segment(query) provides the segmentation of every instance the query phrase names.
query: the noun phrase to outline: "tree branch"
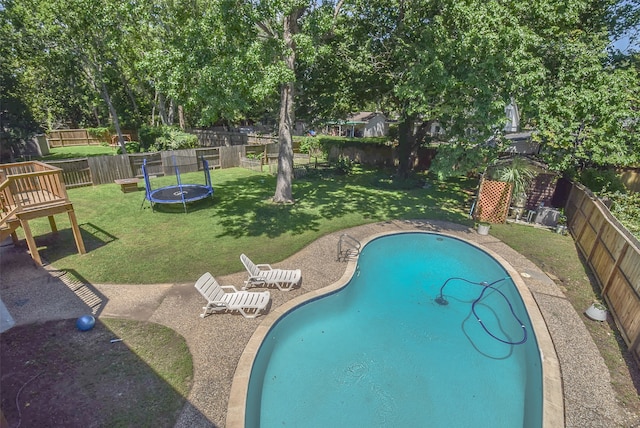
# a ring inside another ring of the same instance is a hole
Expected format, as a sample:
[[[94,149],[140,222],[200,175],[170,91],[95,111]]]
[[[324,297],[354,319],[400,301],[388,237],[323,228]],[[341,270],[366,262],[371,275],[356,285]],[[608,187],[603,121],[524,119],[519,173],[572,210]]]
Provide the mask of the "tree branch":
[[[257,23],[256,21],[256,26],[263,32],[265,37],[268,38],[277,38],[276,34],[266,25],[262,22],[258,21]]]

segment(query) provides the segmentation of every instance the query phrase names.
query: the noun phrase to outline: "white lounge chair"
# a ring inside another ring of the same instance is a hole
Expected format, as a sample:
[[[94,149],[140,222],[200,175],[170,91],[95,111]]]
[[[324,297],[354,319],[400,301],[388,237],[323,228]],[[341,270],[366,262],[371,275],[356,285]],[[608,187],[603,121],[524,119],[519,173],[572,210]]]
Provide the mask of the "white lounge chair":
[[[258,316],[260,312],[265,309],[268,304],[270,299],[270,295],[269,291],[255,292],[243,291],[239,291],[233,286],[220,286],[214,277],[208,272],[200,277],[194,286],[207,300],[207,306],[203,307],[201,318],[212,312],[228,310],[232,311],[237,310],[246,318],[254,318]]]
[[[257,265],[250,260],[245,254],[241,254],[240,258],[242,262],[249,274],[249,278],[246,282],[247,286],[256,285],[260,285],[269,286],[274,285],[282,291],[287,291],[291,290],[293,286],[297,285],[301,279],[301,273],[300,269],[289,270],[281,269],[274,269],[268,264],[259,264]]]

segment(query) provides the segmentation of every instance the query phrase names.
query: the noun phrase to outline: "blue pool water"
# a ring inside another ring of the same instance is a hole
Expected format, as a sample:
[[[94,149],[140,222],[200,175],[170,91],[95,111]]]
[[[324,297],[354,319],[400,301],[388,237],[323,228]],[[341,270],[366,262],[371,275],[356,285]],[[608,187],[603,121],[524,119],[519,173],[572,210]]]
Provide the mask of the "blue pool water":
[[[432,233],[404,233],[381,237],[368,243],[361,253],[355,275],[344,289],[297,307],[275,324],[264,340],[255,359],[250,378],[245,416],[246,427],[480,427],[542,427],[542,374],[540,356],[529,318],[519,293],[503,267],[485,252],[461,240]],[[443,284],[451,277],[460,277],[476,283],[500,280],[493,286],[503,294],[488,288],[473,308],[483,324],[478,322],[471,305],[482,293],[485,286],[451,279],[442,292],[448,304],[442,305],[435,301]],[[502,342],[519,342],[526,338],[524,344],[514,345]]]

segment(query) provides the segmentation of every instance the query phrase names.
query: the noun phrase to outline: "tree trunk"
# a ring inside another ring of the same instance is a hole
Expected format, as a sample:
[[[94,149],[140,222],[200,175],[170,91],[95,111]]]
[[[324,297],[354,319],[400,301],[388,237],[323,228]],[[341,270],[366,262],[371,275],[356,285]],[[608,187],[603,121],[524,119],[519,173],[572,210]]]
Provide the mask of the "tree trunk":
[[[281,101],[279,127],[279,145],[278,168],[276,188],[273,200],[278,203],[294,203],[292,193],[293,165],[292,133],[291,135],[292,124],[294,120],[293,101],[294,94],[293,83],[289,83],[281,88]]]
[[[101,88],[101,92],[103,99],[107,105],[111,116],[113,121],[115,130],[118,136],[118,143],[122,151],[122,155],[127,153],[126,147],[120,126],[118,116],[116,111],[111,100],[106,84],[102,81]]]
[[[158,111],[158,115],[163,126],[164,125],[169,125],[165,103],[167,101],[162,93],[158,93],[157,101]]]
[[[175,105],[174,100],[172,97],[169,101],[169,107],[167,116],[168,122],[168,124],[172,126],[174,122]]]
[[[156,88],[154,98],[151,116],[150,126],[156,126],[155,116],[156,108],[158,102],[158,98],[159,94],[157,90]]]
[[[292,187],[293,171],[293,156],[292,131],[295,119],[294,110],[294,82],[289,82],[281,86],[281,99],[279,123],[279,143],[278,170],[276,188],[273,200],[277,203],[293,203]],[[295,70],[296,49],[295,42],[293,38],[297,31],[297,20],[304,9],[296,9],[284,17],[284,23],[283,39],[288,49],[288,54],[284,59],[288,68],[293,71]]]
[[[180,129],[184,132],[186,128],[186,124],[184,114],[184,109],[182,104],[179,104],[178,107],[178,116]]]
[[[413,142],[413,130],[414,122],[413,117],[409,116],[409,117],[402,115],[398,124],[398,133],[399,131],[398,140],[398,164],[397,177],[400,179],[404,179],[408,178],[409,168],[409,162],[412,150]]]

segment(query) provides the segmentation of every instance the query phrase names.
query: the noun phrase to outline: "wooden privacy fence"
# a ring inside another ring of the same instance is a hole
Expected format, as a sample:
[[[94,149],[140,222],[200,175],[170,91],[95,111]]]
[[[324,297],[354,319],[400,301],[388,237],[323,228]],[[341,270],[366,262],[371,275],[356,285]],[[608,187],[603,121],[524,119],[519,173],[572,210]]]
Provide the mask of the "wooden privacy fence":
[[[60,129],[62,130],[49,131],[46,135],[46,139],[50,147],[54,148],[70,146],[91,145],[109,144],[113,145],[117,144],[117,135],[113,135],[110,131],[106,131],[101,135],[91,135],[87,129]],[[121,130],[125,141],[138,141],[138,135],[136,130],[125,130]]]
[[[85,129],[63,129],[49,132],[46,137],[51,148],[81,145],[99,145],[103,143],[100,139],[89,134],[89,132]]]
[[[613,217],[606,206],[587,189],[580,185],[574,183],[565,210],[569,221],[568,225],[577,245],[595,276],[600,287],[602,296],[606,301],[610,312],[613,316],[625,341],[637,361],[640,361],[640,242]]]
[[[138,177],[142,177],[142,162],[147,159],[148,170],[150,175],[174,175],[174,158],[179,168],[181,173],[202,170],[201,156],[208,160],[210,169],[219,168],[228,168],[240,166],[240,155],[244,153],[245,146],[230,146],[228,147],[212,147],[149,153],[140,153],[110,156],[99,156],[46,162],[62,170],[63,178],[67,188],[113,183],[117,179],[124,179]]]
[[[248,138],[247,134],[235,132],[228,132],[208,130],[199,130],[193,129],[188,131],[190,134],[196,135],[201,146],[206,147],[218,147],[223,146],[244,145],[248,144]]]

